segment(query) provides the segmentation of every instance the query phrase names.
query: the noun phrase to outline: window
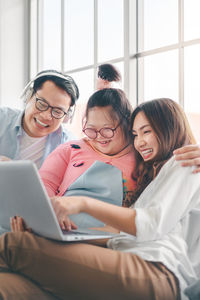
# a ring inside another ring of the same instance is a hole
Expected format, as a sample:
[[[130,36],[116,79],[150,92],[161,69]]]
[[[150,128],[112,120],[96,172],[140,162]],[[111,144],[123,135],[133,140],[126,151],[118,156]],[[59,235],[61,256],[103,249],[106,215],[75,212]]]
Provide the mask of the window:
[[[185,48],[184,53],[184,104],[184,108],[186,112],[195,136],[200,142],[200,86],[199,82],[200,74],[200,44],[195,45],[191,46]]]
[[[178,101],[178,58],[178,50],[173,50],[171,51],[158,53],[157,55],[151,55],[143,57],[138,60],[139,67],[142,68],[143,77],[143,81],[138,84],[142,84],[144,92],[140,96],[138,100],[141,102],[145,100],[149,100],[157,98],[167,97],[172,99]]]
[[[124,30],[123,21],[123,0],[99,0],[97,9],[98,29],[98,62],[102,62],[125,56],[124,55],[124,43],[123,34]]]
[[[45,69],[53,69],[60,70],[69,74],[75,79],[80,89],[80,99],[78,100],[76,112],[74,119],[70,127],[80,136],[81,121],[85,106],[86,101],[95,89],[95,84],[97,68],[99,64],[107,62],[115,64],[122,73],[123,79],[124,67],[124,61],[127,65],[128,51],[125,52],[124,41],[127,40],[125,32],[128,32],[128,27],[125,31],[125,26],[129,25],[124,19],[124,12],[129,10],[127,8],[129,2],[126,0],[65,0],[31,0],[31,50],[32,54],[31,69],[31,78],[38,72]],[[124,79],[121,83],[124,84]],[[37,19],[37,22],[33,21]]]
[[[29,77],[28,66],[29,62],[28,55],[28,46],[26,38],[28,34],[28,25],[26,28],[23,23],[29,20],[28,14],[25,14],[27,6],[27,1],[14,0],[12,1],[1,0],[0,3],[0,106],[9,106],[15,108],[23,108],[23,101],[19,99],[22,91],[24,87],[24,82],[27,81],[27,77]]]
[[[93,16],[94,8],[94,0],[69,0],[65,2],[64,14],[65,12],[64,23],[64,70],[71,70],[94,64],[94,14]]]
[[[200,89],[199,85],[200,67],[200,21],[198,13],[200,9],[200,0],[184,0],[180,1],[176,0],[167,0],[163,1],[157,0],[137,0],[138,28],[138,51],[133,56],[137,63],[137,98],[139,102],[160,97],[168,97],[180,103],[184,108],[195,136],[198,141],[200,141]]]
[[[167,0],[163,1],[157,0],[67,0],[31,0],[31,78],[37,72],[43,69],[54,68],[72,75],[80,88],[80,98],[77,104],[77,110],[74,120],[70,126],[79,136],[81,125],[81,120],[88,97],[95,89],[95,81],[97,68],[99,64],[107,62],[115,64],[120,70],[122,74],[122,86],[134,106],[143,101],[160,97],[169,97],[180,103],[184,107],[197,140],[200,140],[200,93],[198,81],[200,71],[200,20],[198,14],[200,10],[200,0]]]

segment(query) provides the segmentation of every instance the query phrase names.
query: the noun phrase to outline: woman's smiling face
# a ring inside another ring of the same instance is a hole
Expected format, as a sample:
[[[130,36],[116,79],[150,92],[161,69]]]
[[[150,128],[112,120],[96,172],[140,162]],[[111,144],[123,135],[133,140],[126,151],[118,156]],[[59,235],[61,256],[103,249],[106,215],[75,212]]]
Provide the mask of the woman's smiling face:
[[[114,155],[120,152],[127,144],[127,142],[124,134],[120,126],[120,121],[116,119],[115,121],[111,116],[112,109],[111,106],[102,107],[98,107],[96,106],[94,107],[89,109],[88,116],[84,129],[87,128],[92,129],[98,131],[102,129],[103,128],[107,128],[114,129],[114,133],[113,137],[109,138],[105,137],[100,134],[100,132],[97,132],[97,137],[94,139],[90,139],[90,142],[93,147],[99,151],[105,154],[110,155]]]
[[[158,153],[159,149],[159,145],[157,137],[147,118],[143,112],[141,110],[136,116],[133,125],[132,131],[134,138],[134,144],[135,148],[139,153],[142,157],[144,161],[148,161],[154,159]]]

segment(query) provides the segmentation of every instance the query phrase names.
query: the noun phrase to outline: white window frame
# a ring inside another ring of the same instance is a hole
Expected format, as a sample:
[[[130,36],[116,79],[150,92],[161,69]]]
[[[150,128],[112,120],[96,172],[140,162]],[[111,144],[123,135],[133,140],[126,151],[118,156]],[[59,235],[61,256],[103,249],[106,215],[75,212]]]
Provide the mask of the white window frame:
[[[113,63],[124,62],[124,89],[133,105],[134,106],[141,102],[144,94],[143,75],[143,69],[141,61],[139,65],[139,59],[157,54],[166,52],[177,49],[179,57],[179,67],[178,90],[180,103],[184,108],[184,51],[185,47],[191,46],[196,44],[200,44],[200,39],[195,39],[188,41],[184,41],[184,0],[178,0],[178,43],[146,51],[138,51],[138,46],[139,38],[142,39],[138,34],[140,25],[140,33],[143,32],[142,11],[143,11],[142,6],[143,0],[123,0],[124,10],[124,56],[111,60],[100,63]],[[64,70],[64,12],[65,0],[61,0],[61,29],[61,39],[62,43],[61,52],[61,71],[65,72],[72,75],[77,72],[93,69],[94,75],[94,89],[95,87],[95,76],[98,65],[97,59],[98,55],[98,0],[94,0],[94,61],[92,65],[88,65],[80,68]],[[30,12],[35,14],[37,21],[37,46],[36,62],[37,68],[35,68],[38,73],[42,65],[42,51],[41,53],[43,39],[42,32],[42,18],[43,0],[30,0],[37,3],[37,8],[35,12]],[[31,69],[35,69],[30,66],[30,78],[31,76]]]
[[[178,3],[178,43],[146,51],[140,51],[142,52],[137,51],[131,58],[136,60],[137,69],[136,70],[136,76],[137,80],[136,84],[137,96],[137,103],[140,103],[143,98],[144,92],[143,75],[142,65],[140,61],[140,67],[138,61],[141,58],[151,56],[157,54],[166,52],[177,49],[179,58],[178,67],[179,72],[178,81],[179,104],[184,108],[184,51],[185,47],[191,46],[193,45],[200,44],[200,39],[193,39],[188,41],[184,41],[184,0],[179,0]],[[142,27],[142,8],[143,0],[136,0],[136,5],[137,25],[137,33],[139,28],[139,23]],[[143,38],[137,35],[137,46],[139,42],[139,38]],[[143,28],[140,28],[140,32],[143,32]]]
[[[130,53],[130,18],[134,13],[134,20],[136,20],[135,16],[136,14],[136,0],[123,0],[124,12],[124,56],[114,59],[106,61],[100,63],[115,63],[124,62],[124,75],[123,73],[124,81],[124,89],[128,96],[130,92],[130,84],[133,85],[133,82],[130,83],[130,60],[135,59]],[[64,35],[64,18],[65,4],[65,0],[61,0],[61,38],[61,71],[73,76],[73,73],[84,71],[91,69],[93,69],[94,75],[94,89],[95,87],[95,83],[96,71],[99,64],[97,59],[98,55],[98,0],[94,0],[94,59],[93,64],[78,68],[65,70],[64,67]],[[42,18],[43,10],[43,0],[30,0],[35,3],[34,8],[30,13],[31,16],[37,20],[36,24],[37,28],[36,30],[37,34],[37,38],[31,42],[37,44],[37,53],[34,54],[34,58],[30,62],[30,79],[41,69],[43,61],[42,52],[41,50],[43,46],[43,22]],[[132,97],[136,105],[136,93]],[[134,8],[134,10],[130,12],[129,10],[130,6]],[[33,24],[30,24],[30,28],[32,28]],[[136,41],[136,36],[134,39],[134,44]],[[32,3],[29,8],[33,7]],[[136,21],[133,28],[137,28],[135,27]],[[133,90],[135,91],[135,87]]]

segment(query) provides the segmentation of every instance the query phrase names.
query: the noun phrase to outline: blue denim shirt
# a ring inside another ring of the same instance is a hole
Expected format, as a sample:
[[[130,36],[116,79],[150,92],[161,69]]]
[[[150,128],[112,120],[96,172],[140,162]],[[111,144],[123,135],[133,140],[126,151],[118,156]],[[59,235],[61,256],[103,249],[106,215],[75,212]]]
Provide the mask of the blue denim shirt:
[[[6,156],[10,158],[15,160],[19,159],[20,138],[22,135],[22,118],[24,114],[24,111],[4,107],[0,109],[0,155]],[[62,125],[56,131],[48,135],[43,156],[42,163],[46,157],[59,145],[75,138],[72,133],[67,130]]]
[[[22,135],[22,118],[24,114],[24,111],[8,108],[3,106],[0,110],[0,155],[6,156],[10,158],[15,160],[19,159],[20,138]],[[70,140],[74,140],[75,138],[72,133],[65,129],[65,127],[61,125],[58,130],[48,135],[43,156],[42,163],[44,160],[57,146]],[[0,226],[0,235],[7,231]]]

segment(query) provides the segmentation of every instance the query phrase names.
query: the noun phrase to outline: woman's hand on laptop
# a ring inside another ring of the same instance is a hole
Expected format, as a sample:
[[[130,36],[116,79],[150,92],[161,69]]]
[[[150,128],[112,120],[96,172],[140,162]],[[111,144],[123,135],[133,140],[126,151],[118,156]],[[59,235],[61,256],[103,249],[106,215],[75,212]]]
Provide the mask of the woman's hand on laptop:
[[[8,157],[0,155],[0,161],[9,161],[12,160]]]
[[[11,231],[14,232],[23,232],[25,231],[32,232],[31,228],[28,228],[25,223],[22,217],[18,216],[15,216],[10,218],[10,223]]]
[[[72,221],[70,219],[66,210],[65,201],[64,202],[65,197],[51,197],[51,202],[55,212],[60,226],[62,230],[66,230],[69,231],[72,229],[76,229],[78,228],[76,224]]]

